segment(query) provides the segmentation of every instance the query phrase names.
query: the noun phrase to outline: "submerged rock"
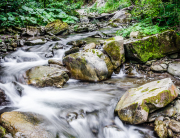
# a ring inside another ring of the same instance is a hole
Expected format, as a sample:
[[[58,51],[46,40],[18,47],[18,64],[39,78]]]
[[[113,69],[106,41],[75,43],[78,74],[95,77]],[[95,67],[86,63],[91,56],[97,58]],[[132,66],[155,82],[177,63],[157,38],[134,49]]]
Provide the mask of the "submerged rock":
[[[26,113],[13,111],[11,112],[6,112],[2,114],[1,115],[1,123],[5,129],[6,128],[13,136],[17,135],[16,133],[18,132],[23,134],[25,137],[32,138],[53,138],[52,134],[47,131],[43,126],[43,117],[39,115],[30,113]]]
[[[118,103],[115,110],[118,114],[121,120],[127,122],[131,124],[138,124],[146,122],[148,118],[149,113],[151,113],[160,108],[164,107],[172,101],[178,96],[179,91],[173,83],[171,79],[169,78],[151,82],[141,86],[137,88],[133,88],[128,90],[122,97]]]
[[[42,66],[36,66],[38,67],[33,67],[33,68],[27,71],[26,70],[27,79],[27,83],[30,84],[35,85],[33,86],[45,87],[49,86],[62,87],[69,79],[69,77],[67,73],[65,73],[67,72],[56,67]]]
[[[65,57],[64,56],[63,63],[66,65],[70,72],[73,78],[85,81],[101,81],[110,78],[113,72],[113,67],[111,62],[109,58],[103,53],[100,50],[92,49],[91,50],[81,51],[77,53],[71,54]]]
[[[62,33],[66,31],[67,29],[68,31],[68,24],[63,22],[59,20],[56,20],[50,23],[45,26],[45,31],[49,34],[57,35]]]
[[[176,53],[179,51],[180,51],[180,36],[179,36],[174,32],[176,31],[169,30],[171,31],[166,31],[160,34],[158,34],[142,38],[143,39],[129,40],[125,41],[124,46],[125,46],[126,54],[126,58],[135,60],[139,62],[147,62],[148,60],[157,59],[164,57],[169,54]]]
[[[117,69],[121,64],[125,62],[125,56],[123,42],[124,42],[122,37],[120,36],[116,36],[118,37],[114,37],[110,39],[108,39],[105,43],[105,44],[103,48],[109,56],[114,67],[114,69]]]

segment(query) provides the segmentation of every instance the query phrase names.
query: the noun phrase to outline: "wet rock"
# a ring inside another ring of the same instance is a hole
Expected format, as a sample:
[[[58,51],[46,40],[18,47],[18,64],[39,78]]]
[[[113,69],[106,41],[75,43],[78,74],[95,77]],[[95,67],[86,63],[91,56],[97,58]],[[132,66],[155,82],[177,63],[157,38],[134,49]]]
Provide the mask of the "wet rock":
[[[150,122],[154,121],[157,117],[161,116],[170,117],[174,116],[176,113],[176,111],[174,107],[170,105],[169,105],[164,108],[158,110],[150,114],[149,113],[148,121]]]
[[[174,136],[174,135],[171,129],[168,129],[168,136],[171,138]]]
[[[139,124],[147,121],[149,113],[151,113],[160,108],[164,107],[175,99],[178,95],[179,91],[175,86],[170,78],[160,80],[151,82],[141,86],[137,88],[133,88],[128,90],[121,98],[116,107],[115,112],[117,112],[121,120],[132,124]]]
[[[55,36],[50,36],[49,38],[54,41],[60,41],[61,39],[59,37]]]
[[[92,43],[85,45],[84,49],[83,47],[84,50],[91,49],[95,49],[96,48],[96,44],[95,43]]]
[[[28,84],[31,84],[35,86],[44,87],[50,86],[61,87],[69,80],[69,78],[68,74],[64,71],[56,67],[42,66],[36,66],[38,67],[33,67],[33,68],[27,71],[26,72],[27,77],[26,80]]]
[[[20,47],[24,46],[24,40],[20,39],[18,40],[17,41],[17,46]]]
[[[178,36],[175,32],[170,30],[171,31],[166,31],[160,34],[158,34],[150,36],[145,37],[141,39],[131,40],[127,40],[124,42],[124,46],[126,51],[126,58],[128,59],[135,60],[139,62],[147,62],[148,60],[157,59],[164,57],[169,54],[176,53],[180,50],[180,36]]]
[[[173,75],[176,76],[180,76],[180,69],[179,71],[180,67],[180,62],[172,62],[174,63],[170,63],[168,67],[168,72]]]
[[[44,57],[48,58],[52,58],[54,55],[53,51],[50,51],[44,55],[46,56]]]
[[[42,45],[46,43],[48,41],[40,39],[35,39],[37,40],[27,41],[26,40],[25,45],[31,46],[38,45]]]
[[[79,52],[79,47],[74,47],[76,48],[71,48],[71,49],[66,51],[65,54],[65,56],[75,53]]]
[[[63,62],[67,67],[71,74],[72,78],[73,78],[86,81],[100,81],[105,80],[111,77],[113,71],[113,67],[109,58],[103,53],[100,50],[92,49],[91,50],[81,51],[77,53],[71,54],[65,57],[64,56]]]
[[[180,122],[173,120],[171,120],[169,124],[169,128],[174,132],[179,133],[180,131]]]
[[[9,102],[7,95],[6,95],[4,90],[0,88],[0,106],[4,106],[8,104]]]
[[[60,60],[50,59],[48,60],[48,64],[55,64],[61,66],[63,66],[62,62]]]
[[[71,31],[69,32],[75,32],[79,33],[86,32],[91,32],[97,30],[98,28],[96,24],[88,23],[79,23],[75,25],[72,25],[69,30]]]
[[[112,63],[114,67],[114,69],[118,68],[121,64],[125,62],[125,55],[123,43],[124,42],[122,37],[121,36],[117,36],[112,38],[111,39],[106,41],[104,46],[103,48],[106,52],[110,58]]]
[[[159,138],[167,138],[168,134],[168,132],[166,126],[163,121],[159,120],[158,120],[154,123],[156,124],[154,129],[157,134]]]
[[[57,42],[52,49],[56,49],[54,50],[61,49],[62,49],[66,46],[62,44]]]
[[[68,113],[66,116],[66,120],[69,122],[70,122],[78,118],[78,113],[74,112],[70,112],[72,113]]]
[[[161,64],[159,65],[153,65],[151,66],[151,70],[157,72],[163,72],[167,71],[167,65],[165,64]]]
[[[46,33],[56,35],[61,34],[67,30],[68,30],[69,26],[68,28],[68,24],[59,20],[56,20],[46,25],[45,28]]]
[[[86,43],[87,42],[82,40],[78,40],[76,41],[72,41],[67,43],[67,45],[73,45],[73,47],[81,47],[85,45]]]
[[[32,138],[44,138],[46,137],[51,138],[53,137],[51,133],[49,133],[43,125],[43,117],[39,115],[30,113],[25,113],[13,111],[11,112],[6,112],[2,114],[1,115],[1,120],[0,120],[4,128],[6,128],[13,136],[18,135],[15,133],[19,132],[22,133],[25,137]]]
[[[24,90],[25,89],[16,82],[13,82],[13,83],[15,87],[15,88],[19,94],[21,97],[22,95]]]

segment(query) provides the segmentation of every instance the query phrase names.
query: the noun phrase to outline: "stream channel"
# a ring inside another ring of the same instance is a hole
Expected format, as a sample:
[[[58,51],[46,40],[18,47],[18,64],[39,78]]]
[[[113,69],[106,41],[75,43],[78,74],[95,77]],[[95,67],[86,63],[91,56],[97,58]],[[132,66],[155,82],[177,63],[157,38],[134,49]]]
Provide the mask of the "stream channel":
[[[71,79],[65,84],[63,88],[57,88],[51,87],[39,88],[25,84],[23,78],[25,71],[33,67],[48,64],[48,58],[45,58],[45,53],[58,41],[51,41],[43,45],[29,46],[25,46],[20,48],[15,52],[8,54],[5,58],[1,60],[0,81],[0,86],[5,92],[9,98],[11,104],[1,107],[1,113],[11,111],[31,112],[43,115],[47,118],[44,124],[50,132],[54,133],[54,137],[67,138],[73,137],[80,138],[154,138],[154,131],[146,126],[136,126],[125,124],[116,116],[114,114],[115,107],[120,98],[129,88],[137,87],[147,82],[144,78],[133,77],[135,78],[129,78],[124,74],[122,68],[119,74],[113,74],[111,79],[101,82],[96,83],[82,82],[77,80]],[[91,33],[86,33],[70,35],[57,42],[67,45],[67,42],[84,39],[87,43],[99,40],[98,38],[90,38],[95,32],[89,32]],[[62,61],[65,51],[69,49],[72,46],[67,46],[62,49],[56,50],[53,59],[57,59]],[[17,91],[13,82],[17,82],[23,89],[21,96]],[[118,29],[103,29],[103,33],[114,33]]]

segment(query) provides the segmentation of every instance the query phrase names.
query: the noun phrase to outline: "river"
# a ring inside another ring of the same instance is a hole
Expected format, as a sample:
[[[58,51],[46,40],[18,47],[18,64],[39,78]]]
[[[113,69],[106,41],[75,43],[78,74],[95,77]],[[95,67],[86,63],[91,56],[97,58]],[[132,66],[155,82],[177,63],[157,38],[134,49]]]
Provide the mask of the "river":
[[[51,41],[43,45],[29,46],[25,46],[10,54],[1,60],[0,81],[0,86],[5,92],[11,102],[9,105],[1,107],[1,113],[5,111],[12,111],[12,110],[24,112],[31,112],[41,114],[47,118],[46,126],[56,137],[67,138],[71,137],[82,138],[151,138],[155,137],[152,129],[142,126],[136,126],[124,124],[118,117],[114,115],[114,110],[117,103],[121,96],[130,88],[137,87],[145,82],[144,79],[134,78],[127,78],[123,72],[123,70],[118,74],[113,74],[112,78],[109,80],[97,83],[82,82],[77,80],[71,79],[67,82],[63,88],[57,88],[51,87],[39,88],[27,85],[25,85],[23,78],[25,71],[35,66],[44,65],[48,65],[48,58],[45,58],[45,54],[56,42]],[[92,33],[87,33],[71,35],[64,38],[58,42],[65,45],[68,41],[83,39],[89,42],[99,40],[88,37],[96,32],[90,32]],[[55,51],[53,59],[57,59],[62,61],[63,56],[65,51],[69,49],[72,46],[68,46]],[[18,93],[13,82],[17,82],[23,89],[21,94]],[[116,29],[109,30],[103,30],[104,33],[112,33],[116,31]]]

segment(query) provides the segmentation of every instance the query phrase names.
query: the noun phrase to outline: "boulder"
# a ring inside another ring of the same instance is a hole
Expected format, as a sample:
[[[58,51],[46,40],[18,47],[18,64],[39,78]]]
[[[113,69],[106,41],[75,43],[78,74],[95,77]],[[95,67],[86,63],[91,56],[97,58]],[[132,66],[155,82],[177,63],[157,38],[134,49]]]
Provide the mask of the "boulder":
[[[68,24],[63,22],[59,20],[56,20],[46,25],[45,28],[46,33],[56,35],[61,34],[67,30],[68,30]]]
[[[139,62],[147,62],[148,60],[157,59],[164,57],[169,54],[178,53],[176,52],[180,51],[180,36],[177,35],[174,30],[164,31],[163,33],[145,37],[141,39],[131,40],[126,40],[124,43],[124,45],[126,53],[126,58],[131,60],[135,60]]]
[[[64,56],[63,63],[66,65],[70,72],[73,78],[85,81],[101,81],[110,78],[113,72],[113,67],[111,62],[109,58],[103,53],[99,50],[95,49],[90,49],[92,50],[81,51],[77,53],[71,54],[65,57]]]
[[[85,45],[84,50],[91,49],[95,49],[96,48],[96,44],[95,43],[92,43]]]
[[[38,45],[42,45],[46,43],[48,41],[40,39],[35,39],[37,40],[27,41],[26,40],[25,45],[31,46]]]
[[[110,58],[113,65],[114,69],[117,69],[121,64],[125,62],[125,56],[123,42],[123,38],[119,36],[115,36],[117,37],[114,37],[110,39],[108,39],[105,43],[105,44],[103,48],[106,52]]]
[[[110,20],[110,22],[114,22],[123,23],[128,23],[132,20],[130,18],[131,16],[132,15],[124,10],[121,10],[117,12],[116,13]]]
[[[60,69],[56,67],[42,66],[36,66],[38,67],[33,67],[33,68],[27,71],[26,72],[26,77],[27,75],[26,82],[29,84],[31,84],[35,86],[42,87],[53,86],[57,87],[61,87],[69,80],[69,76],[68,75],[65,71]]]
[[[138,124],[146,122],[148,118],[149,113],[151,113],[160,108],[164,107],[175,99],[178,95],[179,91],[173,83],[171,79],[169,78],[151,82],[141,86],[137,88],[133,88],[128,90],[122,97],[118,103],[115,109],[115,112],[117,112],[120,119],[131,124]]]
[[[157,72],[163,72],[167,71],[167,65],[165,64],[159,64],[157,65],[153,65],[151,66],[151,70]]]
[[[76,41],[71,41],[66,44],[69,45],[73,45],[73,47],[81,47],[85,45],[86,43],[86,41],[82,40],[78,40]]]
[[[13,136],[18,132],[23,133],[24,136],[30,138],[53,138],[52,134],[50,133],[44,128],[43,123],[43,117],[39,115],[30,113],[26,113],[13,111],[11,112],[6,112],[2,114],[1,115],[1,120],[0,120],[3,127],[7,129],[7,131],[11,133]]]
[[[176,76],[180,76],[180,62],[172,62],[174,63],[170,63],[168,67],[168,72],[173,75]]]

